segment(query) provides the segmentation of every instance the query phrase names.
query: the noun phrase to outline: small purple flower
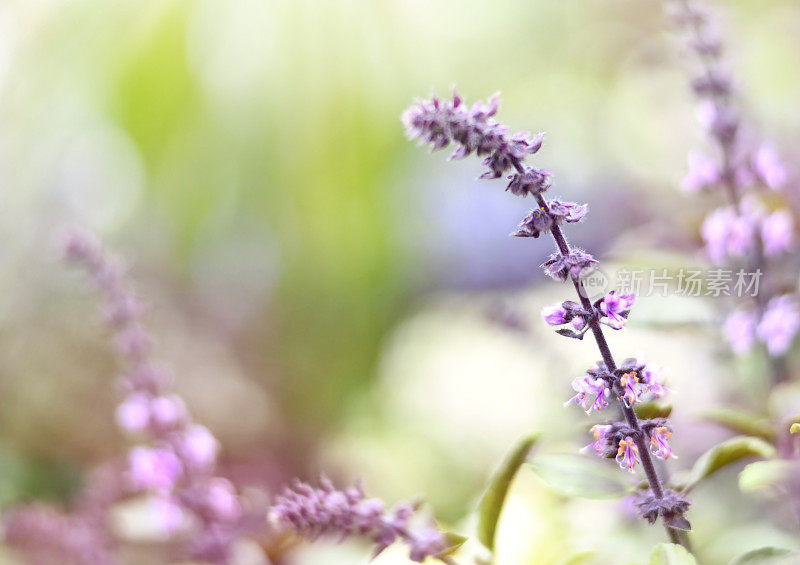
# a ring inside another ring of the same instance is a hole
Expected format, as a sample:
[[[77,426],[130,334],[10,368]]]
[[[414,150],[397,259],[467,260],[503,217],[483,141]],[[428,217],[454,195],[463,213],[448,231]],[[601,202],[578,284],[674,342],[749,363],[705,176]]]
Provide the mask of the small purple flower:
[[[672,433],[666,426],[662,426],[655,429],[651,434],[651,453],[656,457],[663,460],[669,459],[671,457],[678,458],[673,453],[667,441],[672,437]]]
[[[183,400],[175,395],[168,395],[155,398],[151,401],[150,408],[150,416],[152,424],[161,430],[167,430],[172,429],[188,421],[188,413]]]
[[[179,459],[170,449],[160,448],[134,447],[129,454],[129,466],[130,480],[133,487],[142,490],[151,490],[157,492],[169,492],[183,473],[183,468]]]
[[[671,391],[660,382],[662,377],[663,370],[655,364],[647,364],[642,361],[642,367],[638,372],[640,383],[642,384],[643,390],[653,395],[654,397],[659,398],[663,397],[666,393]]]
[[[773,147],[766,145],[762,145],[758,150],[755,155],[753,162],[754,171],[762,182],[769,187],[775,190],[779,189],[784,185],[787,179],[787,175],[785,169]]]
[[[619,295],[614,291],[610,291],[597,303],[597,307],[600,311],[601,315],[608,318],[607,325],[614,329],[620,330],[625,326],[630,309],[635,301],[635,294],[627,294]]]
[[[206,505],[207,511],[215,521],[226,522],[234,522],[239,519],[242,514],[242,508],[233,485],[227,479],[217,477],[207,480],[202,492],[206,499]]]
[[[683,189],[688,192],[694,192],[714,186],[720,181],[720,173],[714,160],[703,154],[693,152],[688,155],[689,170],[682,182]]]
[[[744,256],[752,247],[754,231],[754,220],[747,215],[738,215],[733,210],[726,208],[717,210],[708,216],[702,226],[701,231],[709,255],[713,262],[721,263],[726,256]]]
[[[626,406],[630,407],[639,402],[639,391],[638,387],[640,380],[638,373],[635,371],[623,374],[620,378],[620,386],[624,393],[622,398],[626,405]]]
[[[201,425],[195,424],[185,430],[178,442],[177,450],[180,455],[182,460],[191,468],[201,470],[212,468],[215,464],[219,448],[219,443],[207,428]]]
[[[566,257],[558,252],[551,254],[549,259],[541,265],[547,275],[561,282],[565,281],[569,278],[578,279],[588,269],[597,262],[592,256],[574,247]]]
[[[774,356],[782,355],[789,347],[800,326],[800,313],[796,297],[792,295],[784,295],[770,300],[757,328],[756,333],[760,340],[765,343],[770,354]]]
[[[567,323],[567,318],[568,312],[560,302],[543,308],[541,312],[542,317],[548,325],[555,326],[561,325]]]
[[[595,441],[583,449],[592,449],[595,454],[600,457],[605,457],[608,441],[608,437],[613,429],[613,425],[601,425],[600,424],[592,426],[591,431],[594,437]]]
[[[117,423],[122,430],[129,433],[139,433],[145,430],[149,423],[150,419],[150,399],[146,394],[140,393],[136,393],[129,396],[123,403],[118,406],[115,414]]]
[[[635,473],[635,468],[639,455],[639,451],[632,438],[629,436],[619,441],[619,447],[616,460],[621,469],[628,470],[631,474]]]
[[[573,390],[577,393],[564,404],[566,406],[573,402],[581,406],[588,414],[595,410],[601,410],[608,405],[608,398],[610,395],[610,390],[606,381],[601,378],[595,378],[589,375],[575,378],[572,383]]]
[[[761,234],[764,247],[764,253],[768,256],[775,256],[787,251],[792,243],[794,223],[791,214],[785,210],[779,210],[769,215],[762,221],[761,228]]]
[[[752,346],[755,339],[755,333],[758,320],[754,312],[742,310],[738,310],[731,313],[725,321],[723,331],[733,351],[740,354],[747,352]]]

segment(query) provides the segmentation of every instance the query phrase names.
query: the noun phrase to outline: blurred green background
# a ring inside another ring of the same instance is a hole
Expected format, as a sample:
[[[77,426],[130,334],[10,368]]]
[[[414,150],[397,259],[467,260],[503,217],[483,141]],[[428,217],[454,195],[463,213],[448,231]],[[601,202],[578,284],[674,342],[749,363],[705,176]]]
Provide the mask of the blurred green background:
[[[538,428],[555,450],[574,451],[589,420],[561,408],[572,378],[595,359],[590,344],[560,343],[537,320],[540,306],[564,297],[537,269],[551,243],[507,238],[529,204],[504,193],[500,182],[475,181],[480,166],[474,159],[446,165],[444,155],[430,156],[405,140],[398,115],[417,96],[449,93],[454,84],[469,102],[503,91],[500,119],[515,129],[549,132],[536,163],[555,172],[554,195],[590,203],[589,221],[573,230],[574,241],[615,262],[663,266],[695,261],[696,225],[711,201],[678,193],[687,151],[701,142],[686,84],[688,66],[657,2],[638,0],[439,1],[407,0],[207,0],[203,1],[9,0],[0,3],[0,234],[0,421],[3,451],[0,494],[5,502],[41,497],[63,499],[79,487],[81,470],[124,451],[113,425],[115,364],[90,292],[79,277],[59,263],[55,241],[61,226],[77,223],[92,228],[129,260],[133,277],[148,304],[159,355],[175,372],[174,384],[197,416],[223,439],[229,473],[272,489],[296,474],[310,479],[323,468],[338,478],[365,477],[370,490],[391,499],[425,494],[442,518],[455,523],[468,515],[491,467],[517,436]],[[789,155],[797,154],[800,123],[800,8],[794,0],[718,2],[748,114]],[[717,338],[697,324],[711,316],[703,303],[653,299],[642,305],[641,322],[612,341],[621,356],[642,351],[671,369],[672,387],[678,389],[677,451],[689,461],[706,446],[681,439],[680,426],[692,425],[692,409],[723,399],[725,366],[716,362]],[[550,563],[540,540],[584,539],[575,514],[591,515],[528,485],[548,521],[518,554],[537,546],[541,559],[508,557],[506,563]],[[693,518],[711,531],[701,543],[727,557],[732,543],[712,526],[727,507],[719,504]],[[630,524],[631,559],[644,554],[662,532]],[[593,513],[616,514],[615,502],[592,505]],[[667,311],[683,330],[661,323]],[[335,562],[327,553],[304,562]]]

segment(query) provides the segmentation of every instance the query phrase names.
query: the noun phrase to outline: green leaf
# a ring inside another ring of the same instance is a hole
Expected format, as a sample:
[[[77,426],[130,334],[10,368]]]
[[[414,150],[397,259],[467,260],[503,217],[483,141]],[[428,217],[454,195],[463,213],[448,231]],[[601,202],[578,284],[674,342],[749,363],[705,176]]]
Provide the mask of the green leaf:
[[[494,550],[494,539],[499,518],[510,486],[519,468],[525,461],[530,451],[538,439],[539,434],[531,434],[519,441],[506,457],[500,467],[495,471],[483,496],[479,507],[478,538],[484,546],[491,550]]]
[[[794,434],[799,433],[800,433],[800,423],[793,423],[790,428],[790,433]]]
[[[549,454],[535,457],[529,464],[536,475],[551,489],[565,496],[594,499],[602,499],[615,498],[623,495],[630,490],[624,475],[596,458],[569,454]]]
[[[649,401],[651,402],[638,403],[634,405],[634,409],[638,417],[642,419],[664,418],[668,418],[672,411],[673,405],[669,403],[661,403],[654,401]]]
[[[679,545],[673,544],[663,543],[654,547],[650,555],[650,560],[648,565],[697,565],[697,561],[686,549]]]
[[[755,415],[746,413],[741,411],[724,408],[719,408],[706,411],[701,413],[701,417],[706,420],[716,423],[738,433],[750,436],[759,437],[770,442],[774,442],[777,433],[768,420]]]
[[[730,565],[789,565],[793,563],[797,563],[798,553],[788,549],[777,548],[773,547],[764,547],[746,553],[736,558],[730,562]]]
[[[685,491],[691,490],[701,481],[727,465],[751,457],[766,459],[773,457],[776,451],[772,445],[760,438],[743,436],[738,436],[727,440],[713,447],[703,454],[696,462],[691,471],[687,482],[684,486]]]
[[[447,544],[446,549],[436,555],[437,558],[441,558],[449,556],[453,554],[461,548],[468,539],[467,537],[451,532],[444,532],[445,540]]]
[[[762,490],[778,484],[784,481],[797,472],[797,465],[785,460],[772,460],[768,461],[761,461],[748,464],[742,471],[739,476],[739,487],[742,492],[752,492]]]

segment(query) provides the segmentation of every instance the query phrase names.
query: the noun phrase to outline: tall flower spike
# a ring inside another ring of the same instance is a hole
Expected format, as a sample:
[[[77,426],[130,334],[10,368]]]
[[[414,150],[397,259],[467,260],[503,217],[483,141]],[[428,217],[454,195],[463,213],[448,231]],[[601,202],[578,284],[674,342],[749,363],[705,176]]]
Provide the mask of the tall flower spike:
[[[428,557],[440,554],[447,546],[445,538],[437,529],[429,526],[414,529],[410,523],[414,514],[414,506],[404,503],[397,504],[392,510],[387,510],[383,502],[377,499],[368,499],[360,486],[344,490],[337,490],[329,480],[323,478],[319,489],[298,481],[277,498],[270,511],[271,518],[283,529],[291,531],[310,540],[314,540],[323,535],[330,535],[342,540],[350,536],[361,536],[370,539],[375,545],[374,557],[393,543],[402,542],[409,546],[411,561],[422,562]]]
[[[699,8],[693,0],[665,0],[677,24],[687,34],[690,51],[694,53],[699,69],[690,84],[699,102],[698,116],[716,155],[715,159],[690,152],[690,171],[683,184],[685,189],[716,188],[723,192],[728,204],[710,213],[702,225],[701,232],[709,258],[716,264],[743,260],[746,272],[765,274],[759,293],[752,296],[752,305],[729,315],[723,330],[734,352],[741,353],[749,350],[756,336],[764,343],[769,356],[778,357],[785,353],[797,330],[796,317],[789,308],[774,310],[769,306],[775,298],[768,293],[784,286],[772,280],[769,260],[790,250],[794,235],[794,223],[791,215],[784,207],[766,216],[753,202],[760,191],[781,189],[786,184],[787,174],[774,148],[768,144],[753,142],[740,117],[730,76],[724,65],[722,43],[713,30],[708,12]],[[782,363],[769,362],[768,369],[776,381],[786,378]]]
[[[577,221],[585,216],[586,209],[556,201],[546,202],[542,193],[549,187],[549,174],[524,164],[521,160],[539,149],[541,137],[528,141],[523,136],[518,150],[509,149],[510,138],[506,134],[509,130],[491,118],[497,112],[497,103],[492,103],[486,119],[483,113],[477,116],[466,110],[459,96],[450,103],[445,103],[435,98],[427,101],[419,101],[402,116],[409,136],[429,144],[435,149],[454,143],[460,145],[456,157],[464,157],[485,144],[484,153],[492,152],[485,163],[490,169],[482,178],[498,177],[501,170],[513,169],[517,172],[511,175],[508,190],[517,195],[533,195],[539,208],[524,218],[516,235],[535,237],[548,231],[552,236],[557,250],[541,265],[546,274],[559,281],[571,281],[578,295],[579,303],[564,302],[543,312],[544,319],[550,326],[570,322],[577,329],[592,333],[602,357],[602,362],[585,376],[574,380],[573,387],[576,393],[569,401],[580,405],[587,411],[599,410],[607,405],[607,397],[616,396],[625,419],[626,435],[620,439],[616,447],[621,466],[634,473],[637,460],[641,464],[656,504],[664,504],[664,490],[649,451],[649,440],[635,412],[625,399],[626,391],[621,381],[624,374],[632,372],[628,367],[618,369],[605,338],[600,321],[602,315],[611,323],[621,326],[633,301],[633,296],[619,297],[612,295],[602,308],[588,299],[582,278],[597,261],[591,255],[570,246],[561,229],[561,222]],[[610,429],[595,427],[596,440],[591,448],[606,452],[605,442]],[[640,382],[641,368],[636,367],[631,378],[631,386],[638,385],[632,394],[639,395],[641,387],[650,387]],[[670,540],[675,543],[685,543],[674,528],[674,522],[665,523]],[[697,88],[717,90],[727,88],[727,83],[720,79]],[[557,332],[570,337],[582,338],[583,334],[564,328]]]
[[[68,260],[81,266],[105,297],[106,322],[113,333],[117,351],[127,372],[120,385],[127,395],[116,410],[117,423],[124,432],[134,434],[140,443],[129,452],[127,476],[130,488],[157,496],[163,504],[158,505],[165,513],[161,521],[166,524],[175,522],[167,514],[174,515],[177,507],[194,517],[197,526],[187,548],[191,556],[211,563],[228,564],[233,543],[241,536],[244,526],[244,518],[238,496],[225,480],[214,476],[218,443],[208,429],[193,422],[182,400],[164,390],[164,376],[151,357],[151,341],[139,323],[143,309],[140,301],[125,279],[121,259],[107,253],[96,238],[82,230],[72,230],[65,235],[64,254]]]

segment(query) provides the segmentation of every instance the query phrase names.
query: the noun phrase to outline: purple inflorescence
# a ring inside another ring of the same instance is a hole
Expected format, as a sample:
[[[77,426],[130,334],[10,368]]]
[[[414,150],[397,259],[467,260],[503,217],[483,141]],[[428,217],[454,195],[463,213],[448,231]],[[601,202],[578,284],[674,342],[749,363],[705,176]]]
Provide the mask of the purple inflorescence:
[[[329,480],[322,478],[319,489],[298,481],[277,498],[270,512],[273,519],[282,527],[311,540],[327,535],[335,536],[341,540],[354,535],[369,538],[375,545],[374,555],[378,555],[390,545],[398,541],[407,544],[410,549],[410,560],[421,563],[428,557],[437,555],[446,549],[446,539],[438,529],[428,526],[413,528],[411,522],[415,514],[414,506],[406,503],[399,504],[388,510],[381,500],[366,497],[362,488],[358,486],[344,490],[337,490]]]
[[[485,157],[483,164],[488,170],[479,178],[492,179],[501,177],[519,161],[540,150],[544,135],[540,133],[532,138],[528,132],[510,133],[508,128],[494,119],[499,107],[499,98],[496,94],[486,103],[477,102],[469,108],[457,93],[451,101],[433,97],[428,100],[419,100],[404,112],[402,118],[408,138],[419,140],[421,144],[430,145],[432,150],[438,150],[453,144],[458,146],[450,159],[461,159],[473,153]],[[507,188],[516,194],[525,194],[543,189],[550,174],[543,170],[531,169],[514,174]]]
[[[701,232],[709,258],[716,264],[744,263],[749,271],[770,275],[761,290],[762,296],[754,296],[753,305],[730,314],[724,326],[724,332],[732,349],[738,353],[747,352],[756,341],[763,343],[769,356],[782,356],[786,351],[799,327],[794,298],[775,296],[785,286],[770,280],[779,266],[769,260],[781,257],[792,250],[795,229],[793,216],[786,207],[769,212],[760,194],[766,191],[779,191],[787,185],[788,174],[775,149],[769,144],[753,142],[752,135],[744,126],[736,104],[733,82],[723,60],[722,42],[715,32],[708,12],[699,8],[689,0],[668,2],[677,25],[688,35],[688,45],[699,63],[697,75],[691,82],[692,89],[699,102],[697,114],[711,145],[713,157],[704,153],[692,152],[689,156],[689,172],[683,182],[685,190],[718,190],[724,194],[727,204],[709,213],[702,225]]]
[[[459,158],[473,153],[490,154],[484,163],[490,170],[482,178],[496,178],[513,168],[516,172],[509,177],[508,191],[519,196],[533,195],[538,205],[522,220],[513,236],[535,238],[545,233],[551,233],[557,248],[541,266],[547,275],[559,281],[571,280],[579,296],[579,302],[565,301],[543,308],[541,315],[549,326],[571,325],[555,331],[564,336],[582,340],[589,331],[594,337],[603,360],[572,382],[574,394],[566,404],[576,403],[589,413],[607,408],[612,397],[618,400],[626,420],[626,424],[612,423],[593,427],[595,440],[590,447],[597,455],[615,458],[622,468],[634,474],[637,464],[641,464],[653,492],[662,493],[663,489],[651,457],[667,459],[672,455],[668,442],[672,432],[664,421],[640,421],[632,407],[646,395],[658,398],[668,391],[658,380],[656,371],[635,359],[628,359],[617,367],[604,336],[602,324],[619,330],[625,325],[636,296],[632,294],[618,294],[612,291],[593,303],[588,298],[583,281],[597,262],[589,253],[570,246],[562,231],[563,224],[581,221],[587,213],[586,205],[545,199],[542,193],[550,187],[548,172],[525,165],[522,160],[539,149],[541,137],[531,140],[525,135],[508,138],[508,129],[494,120],[498,105],[495,98],[487,105],[478,104],[469,110],[457,95],[452,102],[444,102],[436,98],[415,103],[403,116],[409,136],[438,149],[454,143],[460,146],[452,157]],[[701,91],[715,92],[727,88],[727,83],[721,75],[696,86]],[[671,540],[680,542],[676,533],[669,529]],[[699,178],[692,181],[693,185],[711,182]],[[711,179],[711,172],[704,170],[703,176]],[[307,528],[313,533],[317,531],[310,523]]]
[[[151,494],[162,501],[158,506],[165,514],[159,523],[174,524],[177,508],[194,516],[197,528],[188,546],[193,557],[214,563],[228,563],[232,546],[239,534],[237,526],[243,515],[239,498],[230,482],[214,476],[219,444],[208,429],[192,421],[184,403],[179,397],[165,391],[166,376],[151,358],[151,341],[139,322],[144,308],[125,278],[125,272],[121,260],[107,253],[93,236],[81,230],[73,230],[65,235],[64,252],[66,258],[84,268],[92,281],[106,297],[105,318],[109,327],[114,333],[114,345],[126,369],[121,384],[126,396],[116,409],[116,420],[121,429],[139,442],[128,454],[127,483],[131,491]]]

